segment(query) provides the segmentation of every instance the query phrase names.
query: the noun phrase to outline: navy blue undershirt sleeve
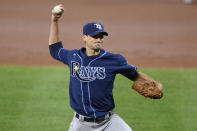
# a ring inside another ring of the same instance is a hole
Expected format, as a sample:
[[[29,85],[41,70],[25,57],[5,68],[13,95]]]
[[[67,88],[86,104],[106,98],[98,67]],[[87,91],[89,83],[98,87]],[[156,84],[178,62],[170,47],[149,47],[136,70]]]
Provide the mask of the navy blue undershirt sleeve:
[[[127,62],[123,56],[120,56],[119,62],[119,66],[117,72],[118,73],[122,74],[124,76],[133,81],[138,77],[137,68],[138,67],[128,64]]]
[[[50,53],[53,58],[62,62],[65,64],[68,64],[68,54],[70,51],[71,50],[64,49],[62,45],[62,42],[58,42],[50,45],[49,46]]]

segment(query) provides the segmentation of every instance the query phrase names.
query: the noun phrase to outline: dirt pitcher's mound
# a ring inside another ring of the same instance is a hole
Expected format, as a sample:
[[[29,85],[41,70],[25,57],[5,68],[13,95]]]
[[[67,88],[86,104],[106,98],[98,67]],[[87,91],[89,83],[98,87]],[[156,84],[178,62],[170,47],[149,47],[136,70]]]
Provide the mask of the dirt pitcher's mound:
[[[122,0],[83,0],[83,2],[68,1],[52,1],[48,0],[36,1],[28,1],[22,0],[16,1],[2,0],[0,6],[0,58],[0,64],[12,64],[35,65],[49,65],[58,63],[50,57],[48,47],[48,40],[50,23],[51,11],[54,5],[61,3],[63,4],[66,10],[60,21],[60,37],[63,42],[65,48],[71,49],[83,46],[81,37],[82,35],[82,28],[85,23],[92,21],[97,21],[103,23],[109,35],[105,40],[103,47],[110,52],[119,53],[126,57],[130,64],[136,65],[142,67],[197,67],[197,25],[196,27],[197,19],[197,5],[187,5],[179,0],[149,0],[148,2],[145,0]]]

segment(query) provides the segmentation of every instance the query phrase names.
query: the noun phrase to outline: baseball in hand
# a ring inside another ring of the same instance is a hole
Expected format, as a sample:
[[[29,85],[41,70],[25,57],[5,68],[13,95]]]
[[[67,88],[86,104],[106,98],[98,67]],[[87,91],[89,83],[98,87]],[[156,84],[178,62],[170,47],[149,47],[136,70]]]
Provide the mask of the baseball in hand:
[[[54,12],[57,14],[61,14],[63,10],[62,9],[59,5],[58,5],[54,7]]]

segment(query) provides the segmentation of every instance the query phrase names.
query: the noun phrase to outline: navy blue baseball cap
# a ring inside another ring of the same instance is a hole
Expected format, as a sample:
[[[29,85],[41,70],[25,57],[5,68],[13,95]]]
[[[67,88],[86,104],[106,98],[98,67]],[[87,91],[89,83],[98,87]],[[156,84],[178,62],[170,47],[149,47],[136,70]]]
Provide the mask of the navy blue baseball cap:
[[[104,31],[104,28],[102,24],[97,22],[92,22],[85,24],[83,27],[83,34],[86,35],[94,36],[100,33],[102,33],[104,35],[108,36],[108,33]]]

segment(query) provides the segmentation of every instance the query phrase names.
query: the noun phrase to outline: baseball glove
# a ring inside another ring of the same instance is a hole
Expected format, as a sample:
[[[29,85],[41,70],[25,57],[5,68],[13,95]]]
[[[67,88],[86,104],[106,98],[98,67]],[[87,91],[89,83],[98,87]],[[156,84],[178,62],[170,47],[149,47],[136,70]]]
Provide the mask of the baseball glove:
[[[161,83],[160,83],[156,81],[152,78],[140,72],[138,72],[138,77],[134,82],[132,86],[132,88],[138,92],[138,93],[147,98],[155,99],[159,99],[163,97],[163,94],[161,90],[162,90],[162,86]]]

